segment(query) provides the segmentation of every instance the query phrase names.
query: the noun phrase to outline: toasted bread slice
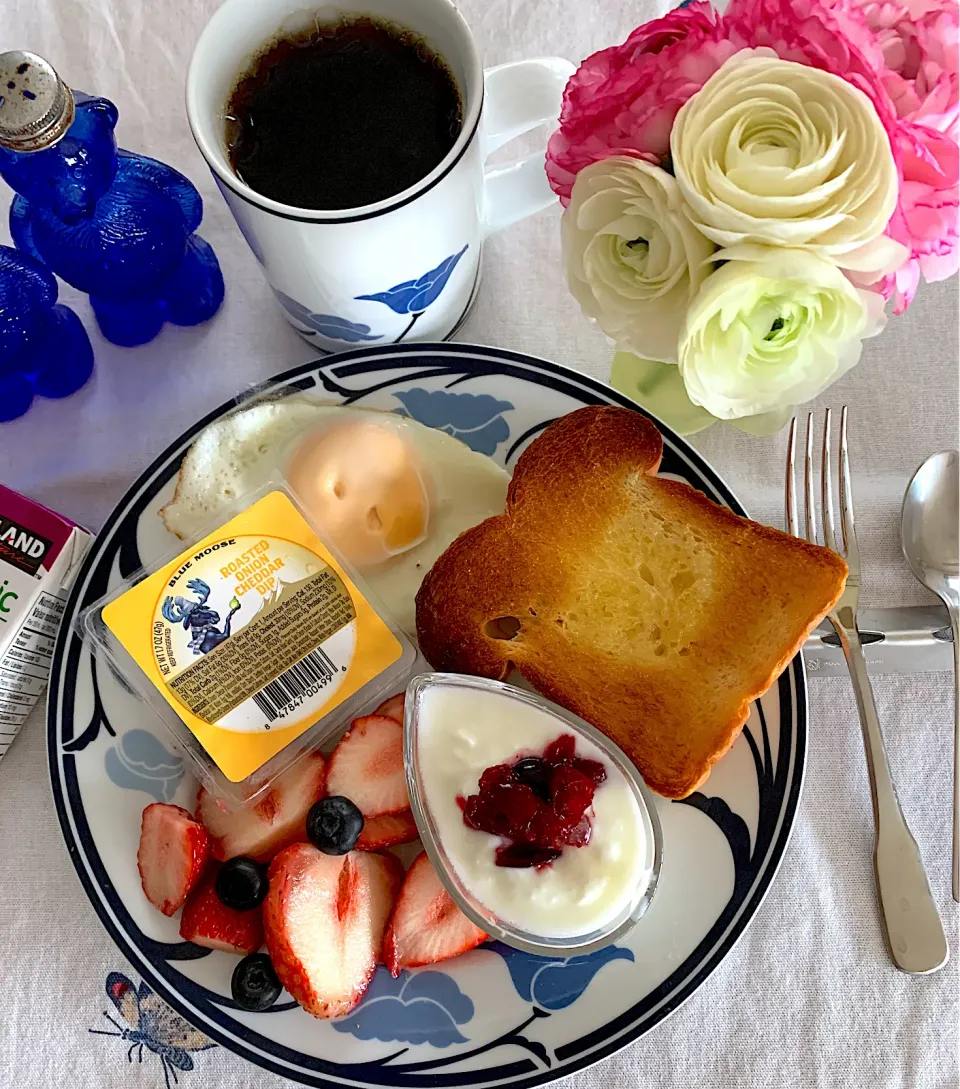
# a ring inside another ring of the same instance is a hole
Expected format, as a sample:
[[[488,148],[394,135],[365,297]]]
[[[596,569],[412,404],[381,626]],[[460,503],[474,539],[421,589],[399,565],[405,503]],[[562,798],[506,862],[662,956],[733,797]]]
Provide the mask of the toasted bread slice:
[[[832,552],[733,514],[688,485],[656,476],[662,453],[662,436],[644,416],[628,409],[596,406],[578,410],[552,423],[519,458],[508,493],[506,512],[462,533],[434,564],[417,595],[417,630],[422,651],[435,668],[503,679],[514,666],[541,693],[590,722],[622,746],[654,791],[679,799],[695,790],[734,741],[748,715],[750,703],[772,684],[843,591],[846,563]]]

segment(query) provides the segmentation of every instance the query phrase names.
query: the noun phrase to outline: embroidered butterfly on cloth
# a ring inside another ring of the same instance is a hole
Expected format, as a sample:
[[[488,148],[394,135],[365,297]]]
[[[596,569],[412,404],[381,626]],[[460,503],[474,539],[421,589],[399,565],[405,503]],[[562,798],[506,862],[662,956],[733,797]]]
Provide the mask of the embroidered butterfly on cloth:
[[[128,1044],[127,1061],[131,1063],[136,1052],[138,1062],[142,1062],[145,1048],[159,1057],[164,1073],[166,1089],[170,1089],[178,1083],[177,1071],[191,1071],[195,1065],[190,1053],[209,1049],[216,1045],[171,1009],[142,981],[138,987],[122,973],[112,971],[106,976],[105,991],[122,1020],[123,1024],[104,1009],[103,1015],[116,1030],[88,1029],[93,1034],[117,1037]]]

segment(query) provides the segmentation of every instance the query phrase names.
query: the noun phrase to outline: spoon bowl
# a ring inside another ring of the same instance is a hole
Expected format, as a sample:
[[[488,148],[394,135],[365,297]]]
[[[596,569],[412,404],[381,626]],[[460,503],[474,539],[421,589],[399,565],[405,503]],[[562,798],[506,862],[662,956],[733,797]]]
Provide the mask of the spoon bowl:
[[[901,530],[903,552],[918,579],[941,597],[944,579],[960,579],[960,458],[956,451],[944,451],[931,456],[917,470],[908,487],[902,507]]]
[[[955,711],[953,813],[953,852],[952,889],[954,900],[960,902],[960,618],[960,483],[960,456],[957,451],[943,451],[928,458],[915,473],[905,493],[901,517],[901,541],[904,554],[918,580],[939,596],[947,606],[953,634],[955,673]]]

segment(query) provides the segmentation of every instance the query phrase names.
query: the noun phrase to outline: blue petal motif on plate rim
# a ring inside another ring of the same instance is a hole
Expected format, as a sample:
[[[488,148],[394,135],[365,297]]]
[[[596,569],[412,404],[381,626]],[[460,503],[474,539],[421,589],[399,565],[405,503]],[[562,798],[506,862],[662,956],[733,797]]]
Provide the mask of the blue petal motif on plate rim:
[[[556,1011],[570,1006],[582,995],[598,972],[606,965],[617,960],[634,962],[635,958],[631,949],[614,945],[607,946],[585,955],[569,957],[542,956],[519,950],[498,941],[491,941],[482,946],[499,954],[505,961],[517,993],[526,1001],[534,1003],[549,1011]]]
[[[474,1003],[448,974],[432,970],[411,971],[403,969],[396,979],[382,965],[377,970],[359,1005],[348,1015],[333,1022],[333,1028],[338,1032],[351,1034],[363,1040],[397,1041],[413,1044],[427,1043],[439,1048],[468,1042],[459,1029],[474,1017]]]
[[[113,783],[122,788],[143,790],[158,802],[172,802],[184,773],[183,759],[169,752],[150,732],[140,729],[126,731],[117,742],[106,751],[104,759],[106,773]]]
[[[515,408],[513,404],[487,394],[455,393],[443,390],[427,390],[421,387],[414,388],[395,392],[394,396],[401,402],[404,408],[395,410],[397,414],[410,417],[427,426],[441,430],[459,439],[475,451],[487,455],[493,455],[499,444],[507,440],[510,434],[509,426],[502,414]]]

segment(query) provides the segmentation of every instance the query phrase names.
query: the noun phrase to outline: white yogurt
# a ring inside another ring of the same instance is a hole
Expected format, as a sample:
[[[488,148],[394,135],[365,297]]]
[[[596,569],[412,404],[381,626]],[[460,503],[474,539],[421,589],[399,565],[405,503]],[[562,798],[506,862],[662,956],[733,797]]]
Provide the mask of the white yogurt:
[[[491,691],[441,686],[425,689],[420,696],[418,747],[423,792],[444,850],[464,887],[497,917],[536,936],[566,938],[589,934],[610,924],[635,897],[638,886],[645,888],[650,876],[650,852],[644,821],[633,788],[624,775],[594,743],[545,711]],[[519,755],[539,754],[562,733],[574,733],[577,756],[602,762],[608,777],[594,793],[591,840],[584,848],[565,847],[559,858],[543,869],[496,867],[495,850],[503,840],[467,827],[456,799],[477,793],[480,774],[490,766],[514,761]]]

